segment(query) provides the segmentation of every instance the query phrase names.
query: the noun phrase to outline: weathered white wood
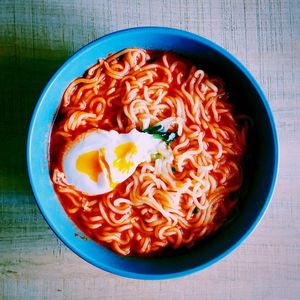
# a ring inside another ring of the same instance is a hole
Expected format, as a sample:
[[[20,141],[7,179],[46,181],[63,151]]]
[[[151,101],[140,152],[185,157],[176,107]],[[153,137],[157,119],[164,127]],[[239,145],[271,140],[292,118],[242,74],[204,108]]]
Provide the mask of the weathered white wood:
[[[299,226],[300,210],[300,61],[300,1],[274,1],[220,0],[210,1],[200,0],[148,1],[136,0],[94,1],[40,0],[24,1],[1,0],[0,5],[0,81],[1,99],[0,138],[0,299],[226,299],[300,299],[300,230]],[[221,262],[202,272],[181,279],[162,281],[140,281],[121,278],[104,272],[84,262],[63,245],[47,226],[36,206],[27,181],[25,163],[25,141],[31,112],[42,88],[50,76],[67,57],[83,45],[97,37],[119,29],[145,25],[155,25],[181,28],[197,33],[214,41],[227,49],[245,64],[257,79],[268,97],[275,116],[280,140],[281,156],[279,178],[271,205],[258,228],[240,248]]]

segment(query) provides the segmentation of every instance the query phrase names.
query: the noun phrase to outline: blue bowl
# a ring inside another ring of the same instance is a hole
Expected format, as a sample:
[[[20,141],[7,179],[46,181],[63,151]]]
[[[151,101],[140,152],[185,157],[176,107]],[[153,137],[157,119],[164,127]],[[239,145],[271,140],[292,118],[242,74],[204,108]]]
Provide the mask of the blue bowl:
[[[278,163],[278,141],[273,117],[267,101],[261,89],[253,77],[241,63],[225,50],[208,40],[197,35],[176,29],[155,27],[141,27],[115,32],[92,42],[81,49],[66,61],[50,80],[39,99],[32,117],[28,135],[27,152],[28,171],[32,189],[38,205],[47,222],[59,238],[71,249],[86,261],[102,269],[121,276],[140,279],[165,279],[183,276],[203,269],[219,261],[239,246],[254,229],[262,217],[269,203],[274,187],[277,175]],[[224,79],[233,100],[241,111],[252,117],[254,125],[250,133],[253,142],[245,169],[245,181],[242,188],[240,203],[240,215],[233,221],[213,236],[199,243],[187,251],[176,251],[171,255],[152,258],[130,257],[122,257],[92,241],[78,238],[78,234],[82,234],[69,218],[60,203],[52,187],[48,167],[48,151],[51,128],[64,91],[70,82],[84,73],[86,69],[95,63],[99,57],[106,57],[109,53],[113,53],[128,47],[137,47],[149,49],[159,49],[173,51],[189,58],[196,64],[209,73],[217,74]]]

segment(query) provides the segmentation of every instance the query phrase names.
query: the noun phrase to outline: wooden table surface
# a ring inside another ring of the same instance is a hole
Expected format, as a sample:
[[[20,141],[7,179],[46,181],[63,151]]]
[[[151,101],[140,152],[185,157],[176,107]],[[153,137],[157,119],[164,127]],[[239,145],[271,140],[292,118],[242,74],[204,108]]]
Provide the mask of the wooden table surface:
[[[0,299],[300,299],[300,159],[300,1],[249,1],[245,0],[209,1],[202,0],[146,1],[139,0],[99,1],[34,0],[28,1],[0,0],[0,93],[1,97],[0,136]],[[96,38],[115,30],[144,25],[155,25],[181,28],[207,37],[230,51],[253,73],[266,94],[275,116],[280,142],[280,171],[273,199],[265,216],[256,230],[239,249],[223,260],[206,270],[183,278],[163,281],[139,281],[118,277],[95,268],[78,257],[63,245],[49,228],[37,208],[28,183],[25,158],[26,137],[31,113],[43,87],[55,70],[77,49]]]

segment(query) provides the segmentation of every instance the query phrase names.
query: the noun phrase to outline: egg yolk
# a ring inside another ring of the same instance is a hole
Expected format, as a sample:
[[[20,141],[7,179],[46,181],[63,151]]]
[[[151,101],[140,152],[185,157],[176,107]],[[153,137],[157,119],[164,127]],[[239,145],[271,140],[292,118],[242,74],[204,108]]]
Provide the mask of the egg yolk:
[[[122,173],[129,172],[130,168],[134,166],[134,162],[129,160],[133,155],[137,153],[137,149],[136,145],[132,142],[127,142],[122,144],[121,144],[115,148],[115,152],[116,158],[113,162],[113,166],[117,169]]]
[[[102,169],[104,173],[106,178],[108,179],[110,188],[114,189],[117,185],[117,183],[112,181],[110,169],[109,165],[105,159],[105,155],[106,151],[105,148],[100,148],[99,153],[99,162]]]
[[[92,180],[97,183],[99,174],[103,171],[99,163],[99,153],[97,150],[93,150],[82,154],[78,156],[76,163],[76,168],[78,171],[83,173],[89,176],[91,180]]]

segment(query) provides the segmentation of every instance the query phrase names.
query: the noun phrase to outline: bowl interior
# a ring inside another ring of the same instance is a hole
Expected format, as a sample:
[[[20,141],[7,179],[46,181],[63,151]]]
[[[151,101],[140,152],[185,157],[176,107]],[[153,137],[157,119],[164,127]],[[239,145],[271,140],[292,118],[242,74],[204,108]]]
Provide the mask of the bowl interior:
[[[95,41],[83,48],[69,59],[52,78],[41,96],[33,116],[28,138],[28,146],[27,153],[29,177],[38,204],[47,222],[58,236],[76,253],[91,263],[103,269],[123,276],[146,279],[177,277],[206,267],[224,256],[238,246],[253,229],[261,217],[267,205],[271,195],[277,171],[277,141],[275,129],[271,113],[267,103],[258,85],[243,66],[224,50],[207,40],[189,33],[173,29],[159,28],[140,28],[118,32],[107,36]],[[83,240],[74,234],[81,232],[72,222],[66,214],[53,190],[48,171],[48,144],[53,120],[60,103],[64,91],[70,82],[84,73],[86,69],[95,63],[99,57],[103,57],[128,47],[137,47],[149,49],[157,49],[173,51],[191,59],[198,67],[203,69],[209,74],[214,74],[222,77],[233,100],[242,112],[250,116],[253,120],[254,125],[250,133],[250,148],[248,160],[244,169],[245,180],[242,190],[240,202],[240,214],[235,220],[209,239],[199,243],[188,251],[176,251],[171,255],[156,258],[122,257],[90,240]]]

